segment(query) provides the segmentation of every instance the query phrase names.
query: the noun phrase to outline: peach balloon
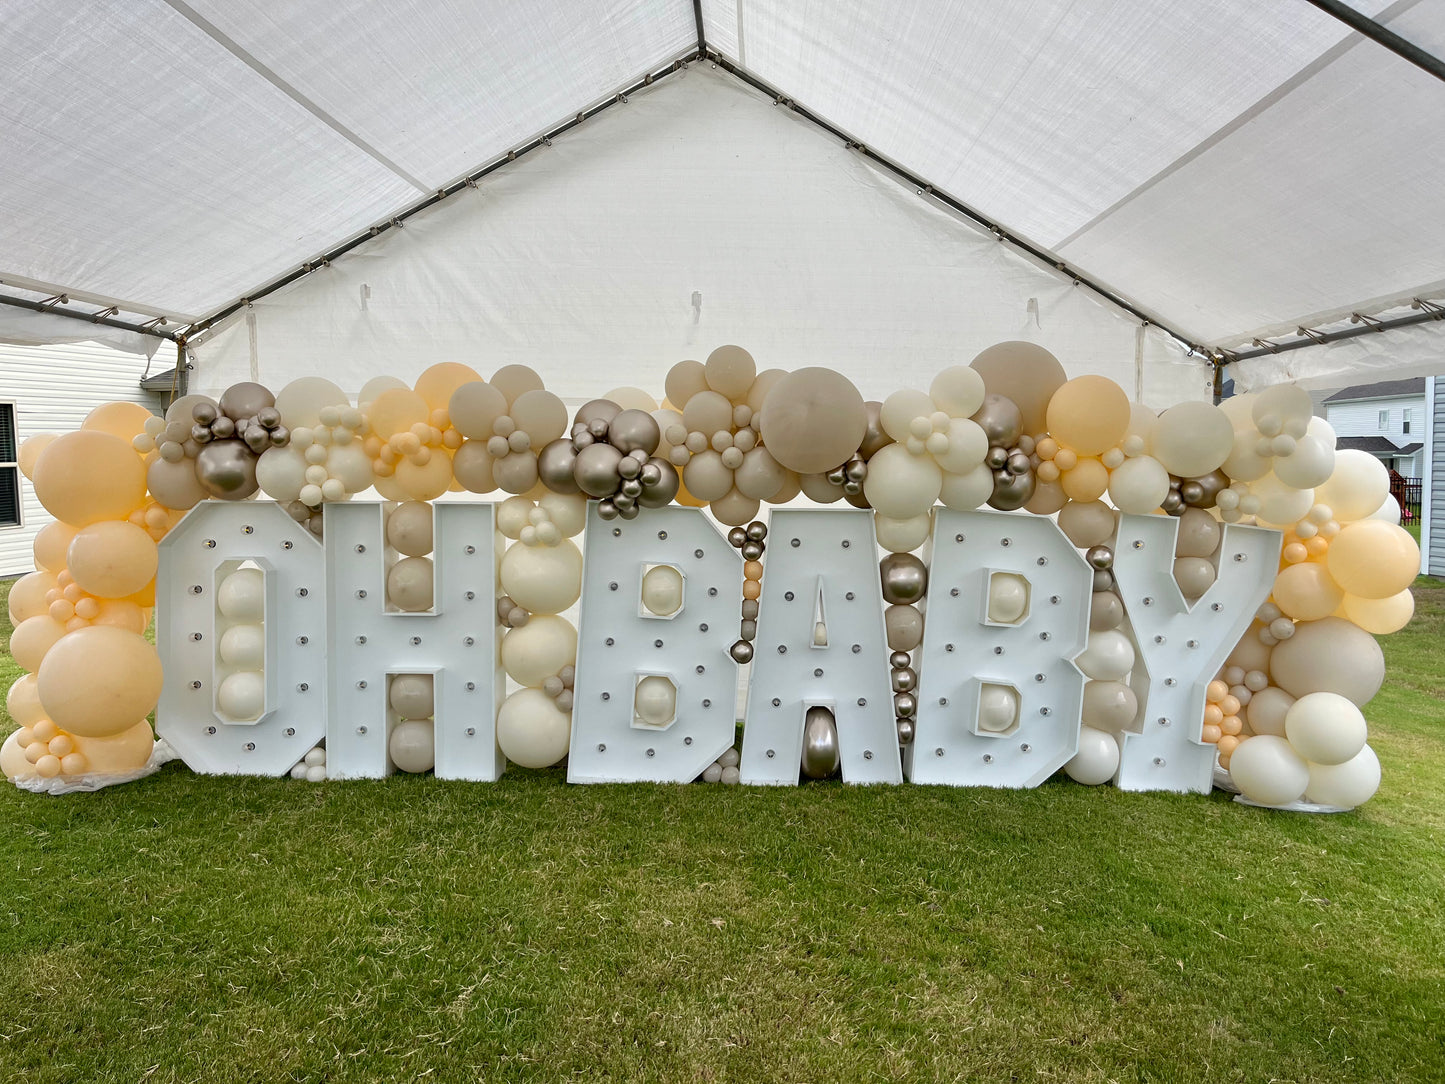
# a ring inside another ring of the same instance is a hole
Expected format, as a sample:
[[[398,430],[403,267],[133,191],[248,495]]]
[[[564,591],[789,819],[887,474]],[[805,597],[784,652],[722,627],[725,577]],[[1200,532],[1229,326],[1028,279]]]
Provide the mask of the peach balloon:
[[[57,573],[66,568],[68,548],[78,529],[58,520],[50,523],[40,529],[35,538],[33,545],[34,560],[37,568]]]
[[[162,684],[162,667],[156,649],[139,634],[112,626],[93,626],[77,630],[61,639],[45,656],[38,672],[38,691],[49,716],[62,730],[83,737],[105,737],[123,730],[151,711],[159,700]]]
[[[1273,590],[1274,600],[1284,614],[1298,621],[1311,621],[1330,616],[1341,603],[1344,593],[1323,565],[1306,562],[1291,565],[1278,573]]]
[[[128,443],[135,437],[143,433],[152,413],[142,405],[132,402],[117,401],[100,405],[91,411],[82,423],[81,429],[108,433],[122,439]]]
[[[1073,501],[1083,503],[1097,501],[1107,491],[1109,483],[1109,472],[1097,458],[1087,456],[1079,458],[1074,467],[1064,472],[1061,477],[1061,485],[1066,495]]]
[[[464,384],[483,379],[478,372],[465,364],[453,362],[443,362],[431,366],[418,377],[414,390],[427,405],[430,410],[447,409],[454,391]]]
[[[6,699],[6,710],[14,721],[22,727],[30,726],[45,718],[44,711],[39,699],[37,681],[34,674],[26,673],[16,680],[9,689]]]
[[[54,646],[66,633],[65,625],[55,619],[47,613],[29,618],[19,624],[11,634],[9,647],[11,655],[16,663],[29,673],[37,673],[44,659]]]
[[[39,570],[21,577],[12,584],[8,601],[8,613],[12,626],[17,626],[24,620],[47,612],[46,594],[58,587],[55,573]]]
[[[104,520],[124,519],[145,501],[145,464],[127,442],[111,434],[92,430],[81,430],[61,436],[44,449],[35,462],[33,484],[36,495],[47,510],[58,519],[75,526],[84,526]]]
[[[120,628],[139,634],[143,634],[149,622],[148,611],[137,603],[128,599],[102,599],[94,616],[88,619],[92,624]]]
[[[151,726],[144,718],[114,736],[96,738],[74,735],[75,752],[84,757],[87,764],[85,774],[119,774],[137,771],[145,766],[153,752],[155,741]]]
[[[1048,431],[1057,442],[1083,456],[1099,455],[1120,442],[1127,432],[1131,417],[1130,404],[1126,394],[1117,384],[1103,376],[1085,375],[1069,381],[1057,390],[1049,402],[1046,414]]]
[[[1397,631],[1404,627],[1413,616],[1415,607],[1414,595],[1411,590],[1405,589],[1397,594],[1383,599],[1366,599],[1347,594],[1343,600],[1343,616],[1362,629],[1376,635],[1386,635]]]
[[[413,425],[428,422],[431,408],[422,396],[408,388],[391,388],[381,392],[370,404],[366,413],[373,432],[381,439],[386,440],[395,434],[410,431]]]
[[[51,433],[40,433],[27,438],[21,445],[18,452],[18,464],[21,474],[27,479],[33,481],[33,475],[35,464],[40,454],[52,443],[58,438],[59,434]]]
[[[1403,527],[1381,520],[1363,519],[1346,525],[1330,543],[1326,556],[1326,567],[1345,592],[1363,599],[1385,599],[1411,586],[1420,569],[1420,551],[1412,536]]]
[[[0,772],[6,779],[13,780],[29,777],[36,774],[34,767],[25,756],[25,747],[21,741],[22,731],[17,730],[8,735],[0,747]]]
[[[406,499],[417,501],[431,501],[448,491],[452,480],[452,468],[451,457],[443,450],[433,449],[430,459],[424,464],[418,465],[407,458],[397,463],[393,480],[398,488],[406,494]]]
[[[156,576],[158,557],[157,546],[147,531],[126,521],[105,521],[84,527],[76,533],[69,546],[67,565],[76,583],[88,594],[103,598],[125,598],[143,590]]]

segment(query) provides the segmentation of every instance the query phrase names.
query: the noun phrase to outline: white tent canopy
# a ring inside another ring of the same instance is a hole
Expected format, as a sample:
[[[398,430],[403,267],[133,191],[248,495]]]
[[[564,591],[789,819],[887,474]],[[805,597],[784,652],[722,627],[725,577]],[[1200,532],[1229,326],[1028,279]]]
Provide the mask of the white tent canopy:
[[[1265,355],[1230,367],[1244,382],[1440,368],[1443,324],[1436,322],[1275,355],[1253,344],[1339,326],[1353,314],[1386,321],[1445,295],[1445,222],[1435,213],[1445,155],[1445,82],[1304,0],[1165,0],[1145,6],[1114,0],[791,4],[768,0],[612,0],[608,4],[210,0],[18,0],[0,33],[0,292],[48,311],[0,316],[0,338],[63,338],[55,312],[103,313],[92,334],[135,350],[134,325],[189,333],[203,372],[335,370],[347,358],[396,372],[471,348],[481,362],[523,360],[611,383],[647,381],[679,357],[729,339],[763,347],[766,364],[835,363],[853,376],[908,373],[1008,336],[1059,342],[1070,367],[1111,371],[1133,387],[1135,363],[1184,360],[1188,347]],[[1355,1],[1356,9],[1436,58],[1445,53],[1445,0]],[[1202,394],[1209,374],[1197,351],[1187,380],[1161,375],[1152,395]],[[486,173],[476,194],[457,182]],[[261,299],[220,321],[243,298]]]

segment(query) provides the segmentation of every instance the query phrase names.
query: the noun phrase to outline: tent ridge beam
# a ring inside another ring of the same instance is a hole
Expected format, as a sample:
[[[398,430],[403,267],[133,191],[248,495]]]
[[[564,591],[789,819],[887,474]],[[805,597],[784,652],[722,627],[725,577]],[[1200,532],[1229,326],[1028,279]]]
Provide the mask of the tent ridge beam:
[[[113,305],[95,312],[84,312],[71,310],[64,307],[70,303],[69,297],[63,294],[41,301],[4,294],[0,294],[0,304],[63,317],[95,325],[99,325],[171,341],[177,341],[179,335],[175,332],[161,330],[160,325],[165,322],[163,317],[157,317],[143,324],[138,324],[115,318],[119,310]]]
[[[1306,0],[1312,5],[1441,81],[1445,83],[1445,60],[1439,58],[1340,0]]]
[[[538,149],[552,146],[553,140],[615,105],[626,104],[631,95],[682,69],[700,57],[690,46],[688,51],[649,71],[623,89],[579,111],[564,121],[519,145],[502,152],[483,165],[445,186],[430,190],[430,194],[327,251],[302,263],[291,271],[195,322],[187,331],[191,337],[212,328],[221,321],[257,301],[329,265],[334,260],[394,229],[401,229],[409,218],[464,190],[478,188],[478,181]]]
[[[1090,290],[1137,320],[1143,325],[1157,327],[1191,352],[1211,361],[1217,352],[1194,341],[1186,335],[1070,265],[1058,256],[1013,233],[1003,226],[899,164],[873,150],[851,135],[781,92],[741,65],[710,48],[707,57],[728,74],[773,98],[775,104],[783,105],[802,118],[841,140],[847,148],[860,154],[918,192],[936,201],[995,236],[999,242],[1007,244]]]

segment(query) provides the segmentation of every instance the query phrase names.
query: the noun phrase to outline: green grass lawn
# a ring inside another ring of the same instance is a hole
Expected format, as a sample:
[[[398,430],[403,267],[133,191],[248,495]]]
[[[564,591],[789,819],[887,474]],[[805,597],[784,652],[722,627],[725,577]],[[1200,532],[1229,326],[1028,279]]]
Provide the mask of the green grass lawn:
[[[1417,621],[1384,643],[1392,678],[1367,711],[1385,775],[1380,795],[1360,811],[1335,817],[1280,814],[1197,796],[1134,795],[1056,781],[1029,792],[817,785],[785,790],[691,786],[566,787],[561,771],[511,772],[497,785],[444,783],[428,777],[331,784],[199,778],[177,763],[138,784],[55,800],[0,786],[0,1080],[50,1081],[749,1080],[1423,1081],[1445,1079],[1445,657],[1445,585],[1421,579]]]

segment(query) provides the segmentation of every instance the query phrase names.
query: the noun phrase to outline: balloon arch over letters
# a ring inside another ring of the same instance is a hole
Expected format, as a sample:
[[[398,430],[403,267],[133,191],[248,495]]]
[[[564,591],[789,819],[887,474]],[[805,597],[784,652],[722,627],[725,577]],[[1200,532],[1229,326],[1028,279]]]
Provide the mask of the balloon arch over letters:
[[[20,466],[55,521],[35,539],[36,568],[11,591],[12,655],[27,672],[8,692],[8,709],[22,727],[0,747],[0,770],[33,790],[131,778],[154,756],[151,725],[195,771],[323,778],[381,777],[394,769],[494,781],[510,761],[533,769],[566,761],[569,780],[796,784],[803,778],[1032,787],[1061,769],[1083,784],[1204,792],[1218,781],[1260,804],[1353,808],[1375,793],[1380,773],[1360,710],[1385,678],[1376,639],[1409,621],[1419,549],[1399,522],[1383,466],[1367,453],[1341,450],[1303,391],[1287,385],[1213,404],[1184,402],[1156,415],[1099,375],[1067,379],[1057,359],[1036,345],[1009,341],[878,404],[830,369],[762,370],[735,345],[672,367],[662,402],[626,387],[569,412],[530,368],[508,365],[485,380],[466,364],[436,364],[412,386],[379,376],[352,400],[328,380],[305,377],[274,393],[254,383],[176,401],[162,420],[131,403],[100,406],[77,432],[29,439]],[[746,667],[746,704],[738,743],[739,669]],[[143,636],[155,612],[156,647]],[[351,500],[374,488],[382,502]]]

